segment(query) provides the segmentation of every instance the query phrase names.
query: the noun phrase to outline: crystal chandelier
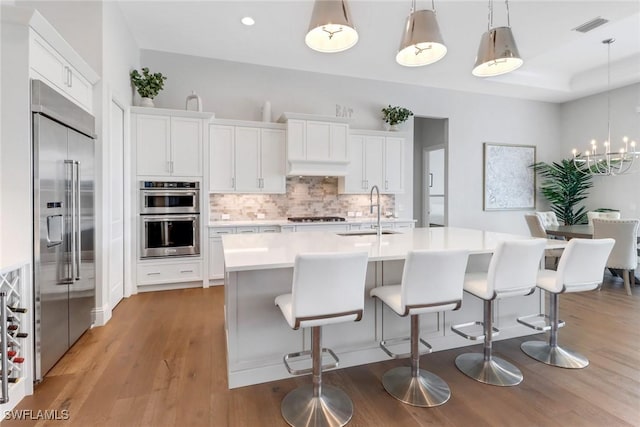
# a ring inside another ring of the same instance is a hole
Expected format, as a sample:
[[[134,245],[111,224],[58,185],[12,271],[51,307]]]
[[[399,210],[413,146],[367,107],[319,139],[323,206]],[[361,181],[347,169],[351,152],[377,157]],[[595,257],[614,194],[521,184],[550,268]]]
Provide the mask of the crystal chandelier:
[[[616,151],[612,151],[611,146],[611,122],[610,118],[611,114],[610,101],[610,54],[611,44],[616,40],[611,38],[601,42],[608,45],[607,68],[607,139],[603,143],[603,147],[599,148],[596,139],[591,140],[591,150],[585,151],[583,155],[579,154],[576,149],[573,149],[573,159],[574,163],[579,170],[596,175],[606,176],[627,174],[636,171],[632,168],[636,159],[640,159],[640,152],[636,150],[636,141],[630,141],[628,137],[623,137],[622,141],[625,146]]]

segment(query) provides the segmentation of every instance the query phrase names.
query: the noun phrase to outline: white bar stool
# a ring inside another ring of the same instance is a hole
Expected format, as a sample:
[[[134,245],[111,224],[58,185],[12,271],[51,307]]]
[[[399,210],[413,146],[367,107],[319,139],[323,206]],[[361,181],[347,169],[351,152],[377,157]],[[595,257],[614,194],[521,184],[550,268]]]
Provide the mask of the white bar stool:
[[[274,300],[292,329],[311,327],[312,345],[311,351],[291,353],[284,356],[283,361],[289,373],[296,375],[312,373],[312,384],[299,387],[288,393],[281,403],[281,413],[286,422],[292,426],[344,426],[353,416],[353,405],[351,399],[342,390],[322,383],[322,370],[338,367],[339,360],[333,351],[321,347],[321,334],[323,325],[360,320],[364,310],[364,290],[368,256],[367,252],[347,253],[327,253],[301,254],[296,256],[293,275],[292,293],[279,296]],[[310,355],[312,360],[312,369],[293,370],[288,363],[289,359]],[[327,353],[334,359],[334,363],[322,366],[322,353]]]
[[[533,329],[544,332],[550,331],[549,342],[539,341],[525,341],[521,346],[522,351],[532,358],[549,365],[566,368],[585,368],[589,363],[588,359],[584,356],[558,346],[558,329],[566,323],[558,319],[559,309],[558,299],[560,293],[588,291],[596,289],[602,284],[605,265],[615,242],[613,239],[584,239],[574,238],[569,241],[559,262],[557,271],[547,270],[540,271],[536,285],[550,294],[549,315],[541,314],[517,318],[518,322]],[[549,325],[540,326],[538,322],[529,322],[534,318],[549,319]]]
[[[459,355],[455,360],[456,367],[468,376],[482,383],[499,386],[513,386],[519,384],[523,379],[522,373],[516,366],[502,359],[492,355],[492,337],[498,335],[499,330],[493,326],[493,301],[507,297],[529,295],[535,291],[537,275],[546,244],[545,240],[539,239],[531,240],[504,241],[499,243],[491,259],[487,273],[470,273],[465,276],[464,290],[484,300],[484,322],[474,322],[452,326],[452,331],[467,339],[474,340],[484,339],[484,353],[467,353]],[[483,325],[483,335],[471,335],[463,332],[463,328],[477,325]]]
[[[444,380],[434,374],[419,368],[419,359],[421,354],[431,353],[431,346],[419,337],[419,314],[460,309],[462,301],[462,285],[468,258],[468,250],[431,251],[421,250],[409,252],[405,262],[401,284],[376,287],[370,292],[371,296],[379,299],[400,316],[411,316],[411,337],[382,341],[379,346],[390,356],[396,358],[411,357],[411,367],[395,367],[383,375],[382,382],[386,391],[398,400],[414,406],[427,407],[438,406],[448,401],[451,395],[449,387]],[[407,354],[395,354],[386,346],[407,340],[411,341],[411,352]],[[419,352],[419,342],[428,348],[426,352]]]

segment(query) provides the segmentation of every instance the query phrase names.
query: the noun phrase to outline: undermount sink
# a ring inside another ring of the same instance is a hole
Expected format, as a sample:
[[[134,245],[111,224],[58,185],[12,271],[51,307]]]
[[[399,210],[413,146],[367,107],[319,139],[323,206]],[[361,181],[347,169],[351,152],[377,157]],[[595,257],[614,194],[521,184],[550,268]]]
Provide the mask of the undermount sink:
[[[374,230],[365,230],[363,231],[359,231],[340,233],[335,233],[339,236],[363,236],[376,235],[378,231]],[[397,234],[398,232],[387,230],[383,230],[381,233],[382,235]]]

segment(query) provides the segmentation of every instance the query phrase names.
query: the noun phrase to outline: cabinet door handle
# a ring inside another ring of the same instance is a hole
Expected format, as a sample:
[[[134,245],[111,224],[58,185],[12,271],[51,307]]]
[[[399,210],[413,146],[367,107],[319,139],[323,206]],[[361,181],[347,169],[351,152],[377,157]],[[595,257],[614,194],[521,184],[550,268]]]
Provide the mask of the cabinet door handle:
[[[171,162],[169,161],[165,162],[167,163],[167,170],[170,174],[171,172]]]
[[[388,189],[388,182],[389,181],[385,180],[385,189]]]
[[[68,71],[69,87],[72,87],[73,85],[73,74],[70,68],[68,66]]]
[[[433,174],[431,173],[429,173],[429,188],[433,187]]]
[[[236,185],[235,182],[235,178],[232,177],[231,180],[231,186],[234,190]]]
[[[155,275],[159,275],[162,273],[158,272],[151,272],[146,274],[149,276]]]
[[[174,162],[172,161],[170,162],[171,168],[171,173],[175,172],[174,171]]]
[[[262,178],[260,178],[260,188],[264,188],[264,179]]]
[[[193,270],[180,270],[180,273],[193,273]]]

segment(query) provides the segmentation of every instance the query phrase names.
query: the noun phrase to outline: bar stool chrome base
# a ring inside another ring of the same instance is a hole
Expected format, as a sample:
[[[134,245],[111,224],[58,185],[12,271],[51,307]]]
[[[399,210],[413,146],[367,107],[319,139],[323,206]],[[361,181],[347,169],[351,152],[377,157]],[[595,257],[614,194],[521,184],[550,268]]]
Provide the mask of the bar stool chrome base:
[[[295,389],[286,395],[281,404],[281,412],[283,417],[288,424],[295,427],[340,427],[345,425],[349,422],[353,415],[353,405],[351,400],[346,393],[339,389],[328,385],[322,384],[321,395],[314,397],[314,388],[312,384],[308,384]]]
[[[482,353],[466,353],[458,356],[455,360],[456,367],[462,372],[468,376],[482,383],[499,386],[514,386],[519,384],[523,381],[523,376],[520,370],[512,364],[500,358],[492,357],[487,361]]]
[[[554,366],[571,369],[577,369],[584,368],[589,365],[588,359],[584,356],[578,353],[556,346],[550,346],[547,342],[539,341],[529,341],[521,344],[521,350],[530,357],[543,363]]]
[[[412,376],[412,367],[397,367],[388,371],[383,375],[382,382],[385,389],[390,395],[406,404],[421,407],[432,407],[442,405],[450,399],[451,393],[449,388],[445,381],[438,376],[430,372],[420,369],[416,377]]]

